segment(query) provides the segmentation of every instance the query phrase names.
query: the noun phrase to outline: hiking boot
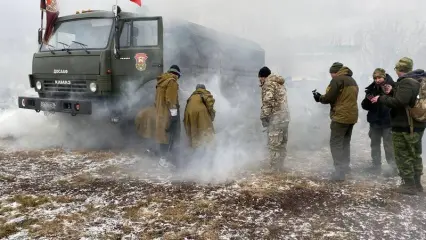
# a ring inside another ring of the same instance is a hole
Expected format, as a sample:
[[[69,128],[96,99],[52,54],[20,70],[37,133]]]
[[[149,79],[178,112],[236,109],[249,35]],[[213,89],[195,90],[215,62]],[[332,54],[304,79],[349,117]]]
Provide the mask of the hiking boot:
[[[366,170],[368,171],[368,172],[375,175],[380,175],[382,171],[381,165],[374,165]]]
[[[396,192],[403,194],[412,195],[417,195],[417,191],[416,186],[413,179],[404,179],[402,184],[397,187]]]
[[[164,168],[175,168],[175,166],[169,161],[168,161],[166,157],[162,156],[161,158],[160,156],[160,159],[158,163],[158,165]]]
[[[345,174],[340,172],[333,172],[331,178],[332,181],[344,181],[345,179]]]
[[[383,175],[384,177],[389,178],[398,176],[398,172],[397,168],[393,168],[389,171],[386,171]]]
[[[418,192],[423,192],[423,187],[421,183],[421,175],[417,175],[417,173],[414,177],[414,180],[415,186]]]

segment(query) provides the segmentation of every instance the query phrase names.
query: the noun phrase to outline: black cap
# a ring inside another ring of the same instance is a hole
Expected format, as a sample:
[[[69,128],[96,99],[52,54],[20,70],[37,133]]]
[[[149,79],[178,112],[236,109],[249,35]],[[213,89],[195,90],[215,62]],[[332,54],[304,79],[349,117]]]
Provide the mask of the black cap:
[[[267,67],[265,66],[263,67],[259,70],[258,77],[265,77],[265,78],[269,76],[271,74],[271,70]]]
[[[205,85],[203,84],[198,84],[196,85],[196,89],[202,88],[200,89],[206,89]]]
[[[179,76],[180,78],[181,74],[180,69],[177,65],[172,65],[168,71],[168,72],[173,73]]]

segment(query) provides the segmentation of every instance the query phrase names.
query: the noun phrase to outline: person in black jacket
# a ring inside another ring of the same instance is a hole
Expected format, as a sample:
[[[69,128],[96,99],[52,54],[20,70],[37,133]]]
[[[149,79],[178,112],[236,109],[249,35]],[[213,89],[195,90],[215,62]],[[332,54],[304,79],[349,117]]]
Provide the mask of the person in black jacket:
[[[394,176],[398,173],[395,161],[393,144],[392,139],[391,126],[390,113],[391,109],[383,104],[373,103],[370,100],[372,97],[385,94],[384,89],[388,84],[394,87],[395,83],[390,75],[386,73],[384,69],[378,67],[373,73],[374,82],[367,87],[366,88],[366,96],[362,102],[361,105],[363,109],[368,111],[367,116],[367,120],[370,125],[369,133],[371,150],[372,164],[373,165],[371,169],[374,174],[381,174],[381,141],[383,138],[383,148],[384,146],[386,160],[392,169],[390,176]]]

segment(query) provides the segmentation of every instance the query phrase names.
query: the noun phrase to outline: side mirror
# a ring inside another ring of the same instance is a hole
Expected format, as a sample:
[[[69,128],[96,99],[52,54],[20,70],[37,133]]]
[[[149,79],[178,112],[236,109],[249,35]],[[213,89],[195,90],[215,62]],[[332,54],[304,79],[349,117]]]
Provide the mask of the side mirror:
[[[38,30],[38,43],[39,45],[42,44],[42,36],[43,32],[41,28],[39,29]]]

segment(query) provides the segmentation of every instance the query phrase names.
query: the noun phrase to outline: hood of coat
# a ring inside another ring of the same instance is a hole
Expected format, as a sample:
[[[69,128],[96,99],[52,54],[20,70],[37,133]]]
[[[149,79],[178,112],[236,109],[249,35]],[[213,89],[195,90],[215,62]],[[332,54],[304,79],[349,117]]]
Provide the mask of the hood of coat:
[[[348,76],[352,77],[353,73],[347,66],[343,66],[336,74],[338,76]]]
[[[279,83],[277,84],[283,85],[285,83],[285,79],[281,76],[276,74],[270,74],[266,79],[266,81],[269,81]]]
[[[421,80],[422,78],[426,78],[426,74],[424,70],[420,69],[416,69],[416,70],[410,72],[400,77],[398,80],[399,81],[405,78],[412,78],[417,80]]]
[[[196,94],[211,95],[210,91],[207,90],[202,88],[200,88],[196,89],[193,93],[193,95]]]
[[[157,86],[163,86],[167,85],[170,80],[174,80],[177,81],[179,77],[174,74],[170,73],[166,72],[168,73],[163,73],[163,74],[157,77]]]

